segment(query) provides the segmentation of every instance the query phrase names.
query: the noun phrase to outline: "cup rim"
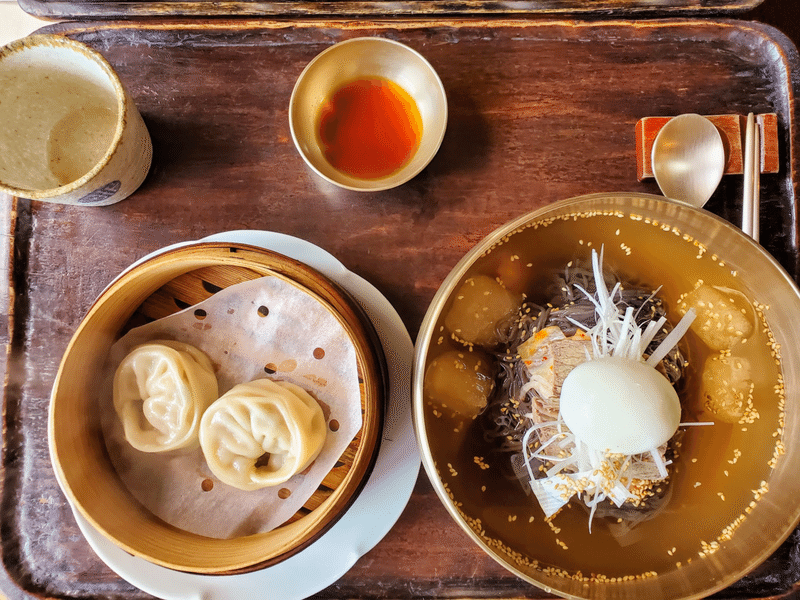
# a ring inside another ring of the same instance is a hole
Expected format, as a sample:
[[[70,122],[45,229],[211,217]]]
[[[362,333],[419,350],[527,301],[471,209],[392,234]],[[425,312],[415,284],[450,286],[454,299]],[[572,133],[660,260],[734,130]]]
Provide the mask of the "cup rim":
[[[112,84],[117,103],[117,116],[114,134],[110,145],[98,163],[89,171],[76,180],[54,188],[33,190],[16,187],[3,183],[0,179],[0,192],[35,200],[55,198],[77,190],[96,177],[109,162],[117,150],[120,143],[127,118],[126,93],[121,81],[109,62],[98,52],[85,44],[61,35],[49,34],[33,34],[10,43],[0,48],[0,61],[11,55],[34,47],[47,46],[68,49],[84,56],[99,66]]]
[[[446,126],[448,118],[448,105],[445,87],[438,73],[426,58],[419,52],[413,48],[401,42],[388,38],[377,36],[361,36],[334,43],[316,55],[302,70],[295,83],[290,98],[288,116],[291,136],[296,149],[307,166],[312,169],[314,173],[326,181],[340,188],[360,192],[375,192],[395,188],[406,183],[418,175],[430,163],[441,147],[446,131]],[[336,51],[342,46],[365,42],[371,42],[396,46],[413,55],[428,69],[436,83],[437,90],[441,94],[443,101],[442,125],[438,133],[438,137],[428,159],[420,164],[418,168],[410,169],[401,179],[393,179],[393,175],[373,180],[353,178],[355,180],[362,181],[364,185],[354,185],[336,180],[323,173],[313,162],[303,150],[295,128],[294,112],[301,84],[312,70],[330,53]]]

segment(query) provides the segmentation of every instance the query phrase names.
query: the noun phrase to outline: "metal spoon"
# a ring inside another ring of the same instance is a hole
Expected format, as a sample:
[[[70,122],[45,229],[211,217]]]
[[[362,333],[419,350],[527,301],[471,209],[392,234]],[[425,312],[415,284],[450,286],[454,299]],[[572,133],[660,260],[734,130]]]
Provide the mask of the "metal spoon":
[[[702,207],[712,195],[720,183],[725,168],[725,152],[721,136],[715,125],[708,119],[696,114],[685,114],[673,118],[665,124],[656,137],[651,154],[652,169],[658,186],[666,197],[684,202],[696,207]]]

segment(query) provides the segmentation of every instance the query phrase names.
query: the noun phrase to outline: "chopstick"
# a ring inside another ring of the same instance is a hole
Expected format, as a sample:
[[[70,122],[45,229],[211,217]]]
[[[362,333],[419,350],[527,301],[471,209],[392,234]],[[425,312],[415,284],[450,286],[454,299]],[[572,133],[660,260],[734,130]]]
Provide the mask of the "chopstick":
[[[753,113],[749,113],[747,119],[744,146],[744,174],[742,220],[742,230],[754,240],[759,242],[760,223],[759,219],[760,193],[761,149],[759,128]]]

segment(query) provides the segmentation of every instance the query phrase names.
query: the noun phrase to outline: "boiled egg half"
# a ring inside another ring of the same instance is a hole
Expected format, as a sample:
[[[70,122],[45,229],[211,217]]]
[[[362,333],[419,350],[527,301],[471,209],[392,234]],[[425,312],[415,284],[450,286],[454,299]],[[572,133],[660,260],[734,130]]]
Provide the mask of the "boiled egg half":
[[[680,422],[681,408],[677,393],[665,376],[646,363],[625,357],[606,356],[587,361],[575,367],[566,377],[561,390],[560,407],[562,419],[573,434],[590,448],[598,451],[634,455],[654,450],[669,440],[677,430]]]

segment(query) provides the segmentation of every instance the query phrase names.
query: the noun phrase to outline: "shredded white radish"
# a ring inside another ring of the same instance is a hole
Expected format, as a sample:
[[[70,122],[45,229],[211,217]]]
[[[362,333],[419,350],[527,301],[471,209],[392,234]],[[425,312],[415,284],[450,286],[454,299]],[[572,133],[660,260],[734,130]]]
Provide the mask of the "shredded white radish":
[[[647,360],[647,364],[655,367],[672,349],[689,329],[696,316],[695,308],[690,308],[672,331],[670,332]]]
[[[522,440],[524,461],[533,491],[548,518],[552,517],[573,497],[577,496],[590,508],[589,531],[598,505],[607,499],[619,506],[634,496],[630,490],[633,481],[657,481],[667,478],[669,461],[665,461],[660,450],[656,447],[640,455],[614,454],[593,449],[571,432],[560,414],[556,420],[532,425],[525,433]],[[602,248],[600,254],[592,250],[592,267],[596,290],[594,295],[579,286],[575,286],[595,305],[596,325],[592,327],[569,318],[572,323],[586,333],[592,348],[590,360],[614,356],[644,363],[654,367],[673,349],[688,330],[695,316],[694,311],[689,311],[645,361],[644,352],[667,321],[663,317],[640,328],[636,323],[636,315],[632,306],[621,311],[614,299],[620,292],[619,282],[609,291],[605,283],[602,267],[603,253]],[[552,428],[556,432],[538,448],[533,448],[532,437],[544,428]],[[551,464],[543,477],[535,477],[533,463]],[[527,383],[523,388],[526,394],[531,386]]]

